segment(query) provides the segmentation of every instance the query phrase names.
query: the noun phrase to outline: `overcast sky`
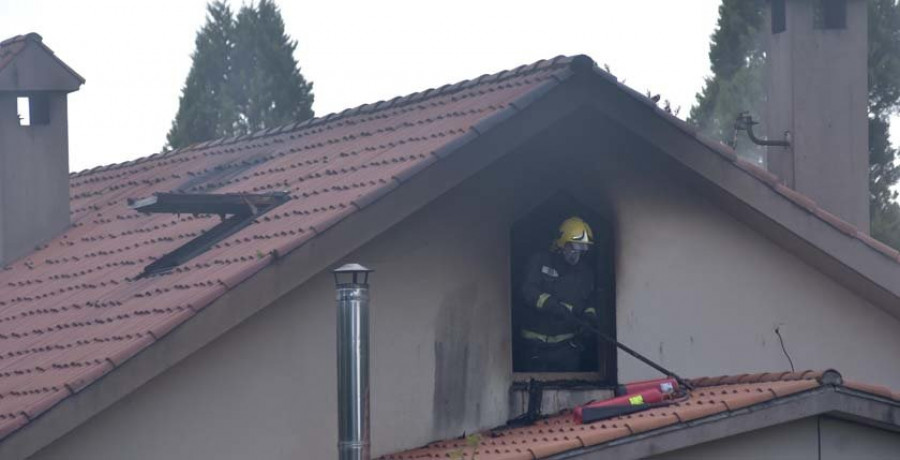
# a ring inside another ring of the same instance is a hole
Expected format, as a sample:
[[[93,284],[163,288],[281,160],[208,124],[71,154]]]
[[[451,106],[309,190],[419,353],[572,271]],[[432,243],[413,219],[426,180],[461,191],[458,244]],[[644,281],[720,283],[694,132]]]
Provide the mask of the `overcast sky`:
[[[562,54],[587,54],[610,69],[634,89],[662,94],[686,115],[709,70],[708,45],[716,23],[719,0],[484,1],[398,1],[278,0],[288,34],[299,42],[296,54],[303,76],[313,83],[316,116],[518,66]],[[175,113],[182,87],[190,67],[195,35],[205,20],[206,0],[27,0],[0,0],[0,39],[33,31],[43,35],[45,44],[86,79],[86,84],[69,98],[70,169],[74,170],[124,161],[160,151]],[[242,3],[231,1],[234,10]]]

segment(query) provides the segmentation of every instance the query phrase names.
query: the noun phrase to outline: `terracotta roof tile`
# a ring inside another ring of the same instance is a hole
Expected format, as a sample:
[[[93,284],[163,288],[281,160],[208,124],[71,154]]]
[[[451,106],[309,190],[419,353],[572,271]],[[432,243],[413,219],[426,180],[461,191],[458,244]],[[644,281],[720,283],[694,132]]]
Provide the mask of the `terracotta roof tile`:
[[[867,384],[865,383],[853,381],[844,381],[843,386],[860,391],[880,396],[889,399],[900,400],[897,393],[892,392],[889,388],[883,386]]]
[[[79,391],[183,323],[229,289],[357,210],[395,189],[398,185],[441,159],[437,154],[462,145],[476,135],[473,126],[498,121],[492,116],[512,109],[510,104],[536,88],[544,88],[569,62],[563,59],[554,65],[537,65],[498,75],[488,81],[465,81],[438,89],[361,107],[309,121],[281,126],[238,138],[212,140],[174,151],[70,175],[72,227],[0,273],[0,436],[6,435],[69,395]],[[217,224],[218,218],[205,216],[142,215],[130,209],[126,200],[184,188],[194,192],[256,192],[288,191],[292,199],[194,259],[161,276],[135,279],[145,266]],[[27,42],[21,36],[0,46],[0,63]]]
[[[567,410],[539,421],[532,426],[515,428],[500,427],[480,434],[481,441],[477,449],[462,439],[435,442],[420,448],[383,456],[383,460],[423,458],[452,458],[453,453],[461,450],[469,455],[475,454],[480,458],[517,459],[531,457],[523,456],[525,452],[530,452],[538,459],[573,450],[602,444],[658,429],[672,426],[715,415],[727,414],[757,404],[814,389],[824,385],[833,385],[842,383],[840,375],[833,371],[803,371],[748,374],[691,379],[695,388],[687,397],[665,406],[648,409],[644,411],[582,425],[575,422],[571,412]],[[890,398],[892,393],[885,388],[846,381],[843,386]],[[502,448],[508,450],[496,452]]]

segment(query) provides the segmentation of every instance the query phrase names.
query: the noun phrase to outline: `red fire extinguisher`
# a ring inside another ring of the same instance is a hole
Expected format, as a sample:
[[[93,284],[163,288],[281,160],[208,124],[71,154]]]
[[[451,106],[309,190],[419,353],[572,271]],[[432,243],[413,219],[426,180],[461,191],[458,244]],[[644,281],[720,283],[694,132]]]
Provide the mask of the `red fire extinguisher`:
[[[659,388],[649,388],[637,392],[624,395],[607,400],[594,402],[574,408],[574,419],[577,424],[588,423],[603,419],[627,414],[647,409],[649,405],[662,402],[666,396]]]
[[[659,389],[663,394],[668,395],[678,392],[679,386],[675,378],[662,378],[657,379],[635,382],[623,385],[619,385],[616,389],[615,393],[617,396],[630,394],[653,388]]]

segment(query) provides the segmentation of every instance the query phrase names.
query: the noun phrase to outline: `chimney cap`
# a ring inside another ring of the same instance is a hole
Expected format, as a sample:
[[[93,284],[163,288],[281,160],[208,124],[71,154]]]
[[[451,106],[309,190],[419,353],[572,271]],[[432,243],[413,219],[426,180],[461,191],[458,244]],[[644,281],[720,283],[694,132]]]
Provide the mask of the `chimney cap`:
[[[367,273],[375,271],[356,263],[350,263],[342,266],[338,268],[333,270],[334,273],[344,273],[363,272]]]
[[[31,32],[24,35],[19,35],[0,41],[0,92],[58,91],[71,92],[77,90],[86,81],[70,67],[61,60],[43,41],[42,37],[37,33]]]

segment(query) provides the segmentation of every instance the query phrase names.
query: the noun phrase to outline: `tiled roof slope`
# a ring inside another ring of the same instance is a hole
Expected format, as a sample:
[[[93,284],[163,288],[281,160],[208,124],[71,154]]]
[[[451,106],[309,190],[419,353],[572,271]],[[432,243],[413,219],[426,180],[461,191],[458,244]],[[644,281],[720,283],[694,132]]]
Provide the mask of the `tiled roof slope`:
[[[763,373],[701,378],[690,380],[695,387],[686,400],[666,406],[583,425],[575,423],[569,410],[539,421],[532,426],[516,428],[501,428],[480,433],[478,446],[470,445],[466,438],[434,442],[421,448],[383,456],[379,460],[408,460],[457,458],[487,460],[525,460],[542,459],[588,447],[598,446],[662,428],[672,428],[706,417],[728,415],[745,408],[821,387],[840,383],[840,375],[833,371],[820,372],[807,371],[799,372]],[[843,386],[900,402],[900,395],[884,388],[846,382]]]
[[[127,163],[99,168],[71,175],[71,229],[0,272],[0,437],[6,436],[68,396],[74,394],[154,342],[249,276],[395,187],[420,170],[440,160],[441,147],[479,127],[481,123],[550,81],[566,69],[570,59],[557,58],[493,75],[258,133],[237,139],[223,139]],[[292,199],[198,257],[166,275],[133,280],[148,263],[185,243],[219,222],[217,217],[142,215],[128,208],[126,200],[177,189],[193,192],[289,192]]]
[[[19,35],[0,42],[0,71],[1,71],[12,62],[21,51],[25,49],[26,43],[25,36]]]

